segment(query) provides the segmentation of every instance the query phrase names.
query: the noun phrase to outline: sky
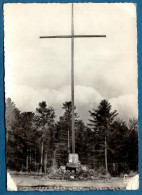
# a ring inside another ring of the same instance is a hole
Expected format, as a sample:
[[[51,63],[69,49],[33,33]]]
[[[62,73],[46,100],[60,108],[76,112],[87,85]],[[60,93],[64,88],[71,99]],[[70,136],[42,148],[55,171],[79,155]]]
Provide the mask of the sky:
[[[77,35],[106,34],[106,38],[93,38],[75,39],[74,44],[74,62],[75,84],[75,100],[76,110],[81,118],[87,123],[89,116],[88,110],[96,109],[102,99],[107,99],[112,106],[112,110],[116,109],[121,119],[128,121],[129,118],[137,117],[138,113],[137,96],[137,40],[136,17],[136,8],[135,4],[129,3],[78,3],[74,5],[74,33]],[[62,104],[66,101],[71,101],[71,39],[40,39],[39,36],[62,35],[71,35],[71,4],[18,4],[4,4],[4,33],[5,37],[4,41],[5,57],[5,93],[6,97],[10,97],[21,111],[35,111],[40,101],[46,101],[48,106],[54,106],[57,118],[63,113]]]

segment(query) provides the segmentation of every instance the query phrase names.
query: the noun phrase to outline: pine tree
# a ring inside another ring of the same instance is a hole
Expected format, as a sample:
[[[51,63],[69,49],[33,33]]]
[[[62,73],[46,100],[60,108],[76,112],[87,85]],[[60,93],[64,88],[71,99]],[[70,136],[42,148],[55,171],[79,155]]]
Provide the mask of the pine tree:
[[[126,143],[128,147],[127,148],[128,154],[128,158],[127,158],[130,169],[134,171],[138,171],[138,120],[134,118],[132,119],[130,119],[128,124],[129,128],[129,136]]]
[[[103,155],[103,151],[105,153],[104,157],[105,165],[106,174],[108,171],[108,153],[107,155],[108,149],[108,145],[107,143],[109,139],[109,131],[111,128],[111,126],[115,118],[118,114],[116,110],[112,112],[111,111],[111,107],[110,103],[106,100],[102,100],[99,105],[97,109],[93,109],[93,111],[89,111],[90,115],[92,119],[89,119],[90,123],[89,125],[94,132],[95,136],[95,143],[92,149],[95,151],[96,151],[96,155],[100,155],[100,159],[102,159]]]
[[[10,99],[12,98],[7,98],[6,101],[6,110],[5,114],[6,124],[6,140],[8,143],[9,135],[10,134],[12,130],[11,127],[12,123],[14,120],[16,116],[15,116],[17,111],[18,113],[19,111],[16,107],[16,106],[12,100]]]
[[[18,160],[16,163],[17,157],[18,159],[17,155],[16,142],[17,144],[16,135],[15,137],[16,133],[18,127],[19,128],[19,124],[18,122],[20,118],[20,112],[14,103],[11,99],[12,98],[7,98],[6,101],[6,110],[5,114],[6,136],[6,162],[7,168],[11,169],[15,169],[15,170],[19,169],[20,165],[19,167]],[[15,127],[16,122],[18,125],[16,126]]]
[[[64,103],[62,108],[64,109],[64,113],[63,115],[59,117],[59,121],[57,123],[57,129],[58,145],[58,155],[57,160],[59,165],[65,165],[65,164],[67,161],[68,157],[68,153],[70,153],[71,149],[71,121],[72,115],[71,111],[72,109],[72,105],[71,101]],[[78,114],[76,113],[74,113],[75,121],[75,129],[76,127],[76,123],[78,116]],[[76,107],[75,108],[76,110]]]
[[[51,159],[53,156],[54,151],[55,133],[55,112],[53,107],[47,107],[47,105],[45,101],[43,101],[39,103],[39,108],[36,109],[36,115],[35,119],[36,127],[41,133],[40,141],[41,149],[40,166],[41,167],[40,170],[42,173],[43,169],[46,174],[47,163],[49,164],[47,165],[51,165]],[[49,160],[50,158],[50,162],[47,162],[47,157]]]

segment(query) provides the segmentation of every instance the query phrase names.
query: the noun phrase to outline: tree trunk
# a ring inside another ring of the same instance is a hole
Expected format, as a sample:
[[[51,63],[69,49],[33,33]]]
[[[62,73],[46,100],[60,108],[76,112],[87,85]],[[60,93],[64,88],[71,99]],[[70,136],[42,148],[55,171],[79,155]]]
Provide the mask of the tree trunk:
[[[32,161],[31,156],[31,147],[30,150],[30,166],[31,164],[31,159]]]
[[[31,156],[31,147],[30,149],[30,154],[29,158],[30,164],[30,173],[31,171],[31,159],[32,161]]]
[[[35,149],[34,162],[34,168],[36,172],[36,149]]]
[[[44,172],[46,175],[47,167],[47,153],[45,153],[44,158]]]
[[[28,172],[28,155],[27,153],[26,162],[26,169]]]
[[[69,130],[68,131],[68,153],[70,153],[70,141]]]
[[[105,137],[105,165],[106,173],[108,173],[108,169],[107,156],[107,148],[106,135]]]
[[[41,149],[41,163],[40,172],[42,173],[43,160],[43,142],[42,140]]]

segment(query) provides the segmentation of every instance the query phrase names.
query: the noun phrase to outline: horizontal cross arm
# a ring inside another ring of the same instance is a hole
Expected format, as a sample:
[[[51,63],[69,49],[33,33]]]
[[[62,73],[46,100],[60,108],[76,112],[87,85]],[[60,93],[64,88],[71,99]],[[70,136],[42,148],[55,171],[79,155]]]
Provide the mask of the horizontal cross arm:
[[[89,38],[102,37],[106,37],[106,35],[59,35],[57,36],[40,36],[40,38]]]

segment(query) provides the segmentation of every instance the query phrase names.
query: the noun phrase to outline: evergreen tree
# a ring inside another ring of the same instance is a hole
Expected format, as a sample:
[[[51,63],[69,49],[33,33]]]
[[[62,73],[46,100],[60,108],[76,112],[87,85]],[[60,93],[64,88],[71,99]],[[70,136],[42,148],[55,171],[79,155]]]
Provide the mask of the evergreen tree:
[[[93,109],[93,111],[89,111],[90,115],[92,119],[89,119],[90,123],[89,125],[94,132],[95,136],[95,143],[93,146],[92,150],[96,151],[96,155],[100,155],[100,160],[101,160],[103,156],[103,152],[105,153],[103,161],[105,161],[105,165],[106,173],[108,172],[108,154],[107,156],[108,149],[108,145],[107,143],[109,139],[109,130],[111,129],[111,125],[112,125],[115,118],[118,114],[116,110],[112,112],[111,111],[111,107],[110,103],[106,100],[102,100],[99,105],[97,109]]]
[[[62,108],[64,109],[64,113],[63,115],[59,117],[59,121],[57,123],[57,127],[58,143],[58,153],[61,155],[58,155],[57,160],[59,165],[65,164],[67,161],[68,157],[68,153],[72,152],[71,151],[71,124],[72,112],[71,114],[72,109],[72,105],[71,101],[64,103]],[[75,121],[75,129],[76,127],[76,122],[78,117],[77,113],[74,113]]]
[[[130,170],[137,171],[138,171],[138,120],[134,118],[132,119],[130,119],[129,122],[128,127],[129,125],[129,136],[126,143],[128,147],[127,146],[128,154],[128,158],[127,158]]]
[[[18,126],[14,128],[14,124],[19,121],[20,113],[20,112],[16,107],[14,103],[11,99],[12,98],[7,98],[6,101],[6,105],[5,118],[6,134],[6,162],[7,168],[12,169],[17,169],[18,166],[15,165],[17,165],[16,161],[17,157],[17,153],[16,144],[17,141],[15,137],[15,133],[18,127]]]
[[[16,116],[16,113],[20,111],[16,108],[16,107],[14,103],[15,102],[12,102],[11,98],[7,98],[6,101],[5,106],[6,104],[5,114],[5,118],[6,122],[5,120],[6,124],[6,140],[8,143],[9,135],[10,134],[12,130],[11,127],[12,123],[14,120]]]
[[[55,133],[55,112],[53,108],[54,107],[47,107],[47,105],[45,101],[43,101],[39,103],[39,108],[36,109],[36,118],[35,116],[36,127],[40,132],[41,133],[40,140],[41,149],[40,166],[40,171],[42,172],[44,168],[44,172],[46,173],[47,163],[47,158],[50,159],[50,161],[48,161],[48,166],[51,165],[51,158],[52,159],[54,151]]]
[[[108,144],[109,148],[108,152],[108,156],[110,164],[110,172],[114,175],[118,175],[123,172],[125,172],[125,173],[129,170],[127,158],[128,158],[127,142],[129,138],[129,130],[127,124],[122,120],[118,119],[116,120],[115,120],[111,127],[111,131],[109,133],[109,137]],[[111,167],[112,167],[112,163],[114,167],[114,171]]]
[[[88,127],[86,126],[82,120],[76,120],[76,126],[75,130],[76,140],[76,153],[78,153],[79,157],[80,160],[82,164],[84,164],[88,165],[92,164],[91,153],[90,149],[88,147],[90,144],[90,142],[92,138],[91,132],[92,133]]]

